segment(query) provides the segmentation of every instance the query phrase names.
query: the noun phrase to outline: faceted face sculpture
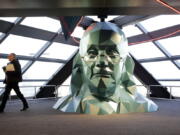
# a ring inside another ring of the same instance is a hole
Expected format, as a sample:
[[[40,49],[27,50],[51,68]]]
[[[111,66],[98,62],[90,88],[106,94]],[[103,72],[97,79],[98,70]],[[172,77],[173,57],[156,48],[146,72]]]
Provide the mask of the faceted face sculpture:
[[[150,100],[138,93],[133,79],[133,75],[134,63],[132,59],[128,54],[127,49],[127,40],[122,32],[115,24],[105,22],[101,22],[92,25],[88,27],[83,36],[80,43],[79,52],[74,59],[73,66],[70,91],[71,89],[71,94],[58,100],[58,101],[54,106],[55,109],[58,109],[64,112],[76,112],[90,114],[99,114],[97,115],[106,114],[122,113],[139,112],[147,112],[156,111],[159,107]]]
[[[125,55],[125,51],[124,51],[127,45],[124,34],[118,29],[116,27],[100,30],[102,26],[91,26],[93,27],[97,27],[91,31],[91,27],[86,32],[81,40],[80,49],[80,54],[83,64],[83,69],[85,76],[85,78],[91,91],[93,95],[98,97],[107,98],[113,95],[115,91],[116,84],[118,84],[122,73],[122,64],[123,66],[122,60]]]

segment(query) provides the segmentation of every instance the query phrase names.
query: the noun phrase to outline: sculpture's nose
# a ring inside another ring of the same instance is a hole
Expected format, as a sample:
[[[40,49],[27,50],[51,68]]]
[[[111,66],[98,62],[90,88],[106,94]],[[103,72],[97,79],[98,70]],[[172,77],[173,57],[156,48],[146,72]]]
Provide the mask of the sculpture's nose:
[[[104,51],[101,51],[98,56],[96,63],[96,66],[100,68],[106,68],[108,65],[108,61],[106,57],[108,56],[106,56]]]

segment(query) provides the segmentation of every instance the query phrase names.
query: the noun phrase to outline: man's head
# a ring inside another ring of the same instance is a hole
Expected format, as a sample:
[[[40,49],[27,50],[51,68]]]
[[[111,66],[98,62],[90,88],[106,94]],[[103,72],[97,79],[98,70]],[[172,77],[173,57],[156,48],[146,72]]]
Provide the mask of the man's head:
[[[117,84],[119,83],[122,71],[123,61],[127,54],[127,50],[126,49],[127,45],[127,41],[123,33],[116,25],[109,23],[101,22],[103,23],[97,23],[93,25],[90,26],[86,31],[80,43],[80,55],[82,60],[84,76],[93,95],[106,98],[111,96],[114,94],[116,85]]]
[[[16,59],[16,54],[14,53],[10,53],[8,56],[9,61],[14,61],[12,60]]]

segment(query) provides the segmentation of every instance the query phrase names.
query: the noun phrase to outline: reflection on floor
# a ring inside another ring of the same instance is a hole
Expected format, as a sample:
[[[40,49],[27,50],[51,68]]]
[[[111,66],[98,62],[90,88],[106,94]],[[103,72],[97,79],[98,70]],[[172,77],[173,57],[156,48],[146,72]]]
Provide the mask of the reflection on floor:
[[[146,113],[139,113],[108,115],[99,116],[93,115],[89,115],[69,113],[63,113],[52,109],[53,104],[57,101],[54,99],[46,99],[42,100],[32,100],[28,101],[30,105],[30,109],[25,112],[20,112],[22,105],[20,101],[14,100],[8,103],[4,114],[0,114],[0,135],[9,135],[13,134],[22,135],[102,135],[125,135],[129,134],[136,135],[175,135],[180,133],[180,101],[175,101],[155,99],[154,98],[154,102],[158,104],[159,108],[158,112]]]

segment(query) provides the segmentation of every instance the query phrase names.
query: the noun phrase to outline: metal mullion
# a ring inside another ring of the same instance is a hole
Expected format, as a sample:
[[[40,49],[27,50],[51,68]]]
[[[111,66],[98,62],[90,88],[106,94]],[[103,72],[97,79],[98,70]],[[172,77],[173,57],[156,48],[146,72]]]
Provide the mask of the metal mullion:
[[[136,21],[141,21],[146,19],[149,18],[154,17],[151,15],[131,15],[129,16],[121,16],[117,17],[110,21],[111,22],[115,23],[116,24],[120,27],[121,27],[131,24],[138,22]]]
[[[23,79],[23,82],[35,82],[48,81],[48,79]],[[0,82],[3,82],[5,80],[0,79]]]
[[[156,79],[159,81],[180,81],[180,78],[176,78],[172,79],[170,78],[167,78],[163,79]]]
[[[35,61],[39,61],[50,62],[61,63],[65,63],[68,61],[66,60],[52,58],[47,58],[43,57],[35,58],[31,56],[29,56],[17,55],[17,58],[20,60]],[[1,57],[0,58],[5,59],[7,59],[8,54],[5,54],[1,53]]]
[[[161,61],[174,60],[172,61],[179,60],[180,60],[180,55],[174,55],[176,56],[166,57],[159,57],[153,58],[141,59],[137,60],[141,63],[152,62]]]

